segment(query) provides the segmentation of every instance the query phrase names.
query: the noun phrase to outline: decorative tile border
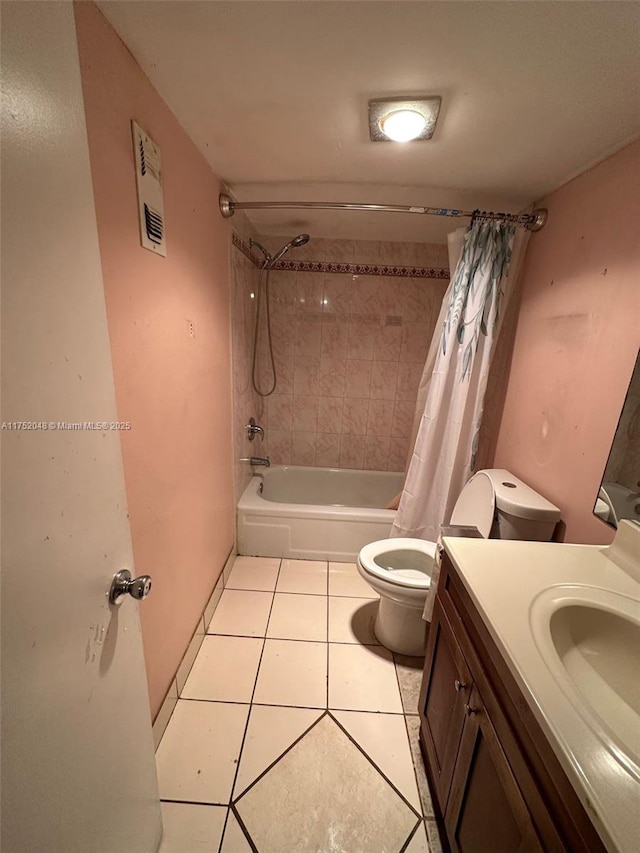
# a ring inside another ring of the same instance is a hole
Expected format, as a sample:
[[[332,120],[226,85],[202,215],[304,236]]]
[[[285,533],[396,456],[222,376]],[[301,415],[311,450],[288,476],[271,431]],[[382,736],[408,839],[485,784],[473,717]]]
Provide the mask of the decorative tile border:
[[[252,252],[249,243],[244,240],[238,233],[232,230],[232,245],[239,249],[256,267],[260,267],[260,261]]]
[[[277,270],[329,273],[342,273],[356,275],[389,276],[413,278],[450,279],[449,269],[442,269],[379,265],[286,260],[277,262],[273,268]]]
[[[446,280],[450,279],[450,271],[446,268],[407,267],[403,266],[342,263],[310,261],[281,260],[274,265],[273,270],[281,271],[317,272],[321,273],[381,276],[390,277],[423,278]],[[261,261],[252,254],[250,247],[236,232],[232,232],[232,243],[237,248],[258,267],[261,266]]]

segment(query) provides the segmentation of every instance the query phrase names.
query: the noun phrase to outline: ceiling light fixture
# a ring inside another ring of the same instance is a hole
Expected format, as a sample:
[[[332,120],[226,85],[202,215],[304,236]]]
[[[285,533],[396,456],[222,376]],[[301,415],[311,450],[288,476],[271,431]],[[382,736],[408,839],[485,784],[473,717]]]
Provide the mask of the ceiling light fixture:
[[[369,101],[369,123],[370,137],[372,141],[389,141],[404,142],[430,139],[433,135],[441,104],[441,98],[436,96],[421,98],[409,98],[377,99]]]
[[[426,120],[423,114],[412,110],[407,110],[403,109],[394,111],[385,116],[380,123],[383,133],[393,141],[402,142],[410,141],[419,137],[426,125]]]

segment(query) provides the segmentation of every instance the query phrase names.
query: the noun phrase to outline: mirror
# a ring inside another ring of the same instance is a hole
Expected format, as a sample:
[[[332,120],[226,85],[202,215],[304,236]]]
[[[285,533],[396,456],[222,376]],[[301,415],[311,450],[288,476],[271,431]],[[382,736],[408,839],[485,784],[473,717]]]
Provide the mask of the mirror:
[[[612,526],[617,527],[620,520],[626,517],[640,522],[640,354],[639,352],[615,435],[594,509],[594,514]]]

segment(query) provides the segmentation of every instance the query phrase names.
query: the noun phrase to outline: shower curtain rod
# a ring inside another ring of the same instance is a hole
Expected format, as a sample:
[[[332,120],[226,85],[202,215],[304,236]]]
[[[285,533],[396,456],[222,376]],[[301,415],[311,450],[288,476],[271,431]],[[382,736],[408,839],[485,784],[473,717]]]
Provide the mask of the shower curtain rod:
[[[531,214],[517,214],[478,210],[466,211],[457,209],[417,206],[324,202],[292,201],[280,202],[235,202],[228,194],[220,194],[219,199],[220,210],[223,217],[228,218],[233,216],[236,210],[249,209],[305,209],[314,208],[319,209],[372,211],[406,213],[458,218],[465,217],[472,217],[483,220],[502,220],[535,232],[543,228],[547,220],[548,212],[543,208],[534,210]]]

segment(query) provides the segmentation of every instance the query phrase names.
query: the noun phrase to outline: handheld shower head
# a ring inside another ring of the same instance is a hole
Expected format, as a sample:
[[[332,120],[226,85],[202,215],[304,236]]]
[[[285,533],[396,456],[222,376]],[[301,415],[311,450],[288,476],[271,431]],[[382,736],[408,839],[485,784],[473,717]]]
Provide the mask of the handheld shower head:
[[[299,234],[279,250],[273,257],[271,261],[272,266],[278,261],[293,247],[300,247],[308,242],[310,238],[308,234]]]
[[[262,397],[267,397],[274,393],[277,383],[277,378],[271,333],[269,290],[269,279],[270,273],[277,262],[293,247],[299,247],[307,243],[310,238],[308,234],[299,234],[293,238],[271,257],[267,251],[260,243],[254,240],[250,240],[250,247],[256,246],[265,254],[265,259],[261,266],[258,287],[258,296],[255,317],[251,379],[253,389]],[[257,377],[257,361],[263,289],[266,306],[266,337],[272,378],[272,382],[268,391],[261,391]],[[264,287],[261,286],[264,280]]]

